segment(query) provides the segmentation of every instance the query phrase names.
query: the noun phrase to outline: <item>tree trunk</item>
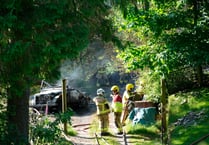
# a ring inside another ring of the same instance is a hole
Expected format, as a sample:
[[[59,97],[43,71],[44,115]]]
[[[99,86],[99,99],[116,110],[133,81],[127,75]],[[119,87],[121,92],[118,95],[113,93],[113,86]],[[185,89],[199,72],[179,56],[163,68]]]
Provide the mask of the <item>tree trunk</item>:
[[[196,68],[197,72],[197,82],[199,87],[203,86],[203,75],[202,66],[200,65]]]
[[[199,87],[201,87],[203,84],[203,75],[202,66],[200,65],[198,65],[196,69],[197,71],[197,82]],[[195,0],[193,1],[193,5],[194,19],[194,27],[198,26],[197,25],[199,11],[198,6],[197,0]]]
[[[15,84],[14,82],[8,90],[8,94],[7,111],[8,115],[7,113],[8,120],[7,129],[8,134],[7,139],[8,143],[6,144],[25,145],[30,143],[28,143],[29,137],[29,93],[30,95],[29,89],[30,91],[29,87],[23,87],[26,85],[20,81],[16,83]]]
[[[167,99],[166,88],[167,90],[166,86],[166,82],[164,78],[162,78],[161,81],[161,112],[162,116],[161,121],[162,140],[162,144],[167,144],[167,138],[168,140],[167,136],[168,138],[167,133],[167,104],[168,100]]]

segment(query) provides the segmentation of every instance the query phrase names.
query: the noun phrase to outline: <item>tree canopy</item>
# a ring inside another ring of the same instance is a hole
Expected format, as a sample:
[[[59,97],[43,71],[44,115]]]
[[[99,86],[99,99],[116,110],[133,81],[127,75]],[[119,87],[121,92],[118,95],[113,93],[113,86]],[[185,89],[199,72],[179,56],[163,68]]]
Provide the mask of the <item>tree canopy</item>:
[[[208,42],[209,38],[207,34],[209,31],[209,18],[209,12],[208,14],[209,4],[205,1],[183,1],[179,0],[169,1],[163,1],[156,0],[151,1],[147,0],[122,1],[120,7],[123,11],[123,15],[125,18],[121,24],[118,23],[120,32],[126,35],[125,39],[123,40],[127,41],[126,46],[127,49],[123,50],[120,55],[126,63],[129,68],[132,69],[143,68],[148,67],[155,72],[162,75],[170,72],[183,66],[189,66],[196,67],[200,65],[208,64],[209,60],[208,49],[209,44]]]
[[[30,92],[29,94],[30,85],[37,80],[46,79],[53,79],[58,77],[60,64],[65,58],[75,58],[83,48],[84,49],[87,45],[90,39],[96,35],[101,37],[107,40],[107,36],[112,32],[109,21],[104,17],[107,13],[107,8],[103,1],[87,0],[89,1],[75,0],[70,1],[66,0],[61,1],[53,0],[48,0],[44,1],[40,0],[16,0],[14,1],[1,1],[0,10],[1,14],[0,19],[0,73],[1,77],[0,80],[1,88],[5,88],[7,93],[7,129],[6,133],[8,142],[4,142],[4,144],[27,144],[28,138],[28,103]]]

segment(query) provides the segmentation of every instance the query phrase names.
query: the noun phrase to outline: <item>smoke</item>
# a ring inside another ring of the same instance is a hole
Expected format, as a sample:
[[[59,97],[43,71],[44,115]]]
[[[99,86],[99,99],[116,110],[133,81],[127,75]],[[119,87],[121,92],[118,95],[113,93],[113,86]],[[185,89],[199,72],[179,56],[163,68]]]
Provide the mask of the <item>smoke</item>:
[[[59,81],[60,83],[61,81],[60,80],[64,78],[68,80],[68,85],[72,87],[84,88],[88,87],[95,87],[95,86],[94,82],[91,82],[90,79],[99,71],[107,71],[105,70],[107,66],[111,67],[111,59],[109,55],[107,54],[104,43],[103,43],[100,41],[94,41],[90,44],[89,44],[88,48],[81,52],[79,56],[76,60],[65,60],[62,64],[61,69],[60,67],[61,77]]]
[[[61,77],[59,81],[64,78],[68,80],[68,86],[79,89],[82,91],[84,91],[95,95],[96,89],[101,88],[99,87],[106,88],[109,92],[111,85],[116,84],[121,86],[121,88],[124,88],[124,85],[129,82],[129,83],[132,82],[130,75],[125,73],[125,72],[120,71],[119,69],[122,65],[116,63],[116,57],[113,51],[113,48],[109,47],[109,48],[100,41],[95,41],[90,44],[88,48],[81,52],[79,56],[76,60],[65,60],[62,64],[61,68],[60,69],[61,73]]]
[[[69,60],[65,60],[67,61],[65,63],[69,65],[65,65],[60,68],[61,74],[61,78],[64,78],[70,80],[68,81],[72,80],[81,79],[84,77],[82,73],[83,70],[82,69],[79,65],[75,67],[73,67],[73,62]]]

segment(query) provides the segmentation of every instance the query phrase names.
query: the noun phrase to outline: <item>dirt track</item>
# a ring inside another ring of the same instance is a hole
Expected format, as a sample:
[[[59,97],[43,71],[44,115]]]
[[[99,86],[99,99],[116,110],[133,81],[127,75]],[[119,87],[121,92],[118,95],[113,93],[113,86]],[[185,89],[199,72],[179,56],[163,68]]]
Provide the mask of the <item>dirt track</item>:
[[[96,116],[96,107],[94,104],[90,104],[88,108],[88,109],[81,110],[76,112],[76,114],[72,116],[72,125],[77,132],[78,133],[77,136],[71,136],[70,139],[73,143],[75,145],[95,145],[99,144],[97,142],[94,134],[92,135],[90,135],[90,127],[89,125],[95,120]],[[110,125],[110,130],[111,132],[115,132],[115,126],[113,122],[113,113],[110,113],[109,117]],[[122,135],[120,136],[112,136],[121,144],[123,144],[123,137]]]
[[[89,132],[90,130],[89,126],[92,122],[95,116],[95,113],[96,109],[93,104],[90,104],[88,108],[86,109],[80,110],[75,112],[75,113],[72,117],[72,125],[73,127],[77,132],[78,133],[77,136],[72,136],[71,139],[74,145],[94,145],[95,140],[94,136],[90,136]]]

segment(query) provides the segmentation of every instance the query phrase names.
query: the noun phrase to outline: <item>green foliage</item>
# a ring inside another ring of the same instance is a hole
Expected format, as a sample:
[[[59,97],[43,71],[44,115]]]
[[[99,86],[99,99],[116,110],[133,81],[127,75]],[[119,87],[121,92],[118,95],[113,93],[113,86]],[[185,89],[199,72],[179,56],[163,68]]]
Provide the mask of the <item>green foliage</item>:
[[[86,1],[81,0],[77,1],[71,1],[65,0],[61,1],[47,0],[48,1],[36,0],[32,1],[26,0],[22,1],[19,0],[15,1],[1,1],[0,10],[1,13],[0,20],[0,84],[9,91],[7,95],[8,99],[8,112],[8,125],[16,124],[18,134],[22,135],[27,143],[28,137],[28,115],[27,111],[28,109],[29,87],[35,82],[43,79],[50,80],[55,80],[60,77],[59,67],[61,62],[66,58],[73,59],[77,57],[81,50],[83,50],[88,44],[90,39],[96,36],[110,35],[112,32],[110,23],[104,16],[109,12],[102,0],[101,1],[90,0]],[[13,132],[4,131],[10,134],[16,134]],[[106,28],[104,32],[100,30]],[[12,142],[7,144],[15,144]],[[23,110],[22,112],[18,110]]]
[[[152,74],[150,69],[143,69],[145,70],[141,71],[140,75],[138,79],[137,81],[136,79],[136,85],[139,85],[140,81],[143,81],[144,83],[144,87],[145,99],[149,101],[156,102],[154,103],[158,103],[160,102],[161,90],[161,85],[159,79],[160,81],[159,75],[153,73]]]
[[[69,108],[68,109],[66,112],[57,114],[56,115],[59,120],[57,120],[63,123],[69,123],[71,126],[71,117],[73,114],[73,110]]]
[[[60,122],[61,123],[67,122],[70,126],[71,124],[71,117],[73,113],[72,110],[69,110],[64,113],[56,114],[55,119],[45,116],[47,117],[43,117],[34,124],[31,124],[30,129],[30,138],[34,143],[35,145],[44,144],[54,144],[60,141],[62,141],[61,132],[62,134],[63,130],[60,126]]]
[[[39,140],[43,142],[41,143],[48,142],[53,142],[53,141],[58,139],[60,137],[61,133],[61,131],[58,126],[58,122],[54,123],[56,122],[50,122],[48,118],[43,118],[43,120],[39,121],[41,122],[35,125],[37,126],[32,127],[32,132],[31,132],[33,140]]]
[[[184,66],[196,66],[208,63],[209,58],[208,54],[208,35],[205,34],[208,33],[208,21],[207,19],[209,15],[208,10],[208,2],[193,3],[186,1],[183,2],[178,0],[174,1],[130,1],[126,1],[126,5],[121,9],[127,14],[124,16],[127,20],[122,20],[126,23],[116,23],[120,39],[125,42],[125,49],[119,53],[119,57],[123,59],[125,64],[127,65],[128,69],[146,68],[147,67],[162,76],[168,74],[175,69]],[[114,19],[116,22],[122,19],[121,15],[116,11]]]
[[[86,47],[90,39],[101,32],[105,35],[109,35],[111,40],[111,25],[109,21],[102,16],[108,13],[103,1],[95,1],[91,0],[87,2],[83,1],[41,1],[37,0],[32,2],[28,1],[24,2],[3,2],[0,8],[2,14],[0,18],[1,33],[0,38],[1,49],[0,56],[0,62],[2,66],[0,73],[3,76],[8,79],[23,78],[23,73],[25,78],[36,80],[37,79],[45,79],[49,80],[50,78],[59,77],[58,69],[60,65],[60,61],[67,58],[74,58],[78,55],[80,51]],[[18,66],[19,72],[15,71]],[[7,82],[6,80],[2,80],[2,82]],[[107,26],[108,28],[104,31]]]

